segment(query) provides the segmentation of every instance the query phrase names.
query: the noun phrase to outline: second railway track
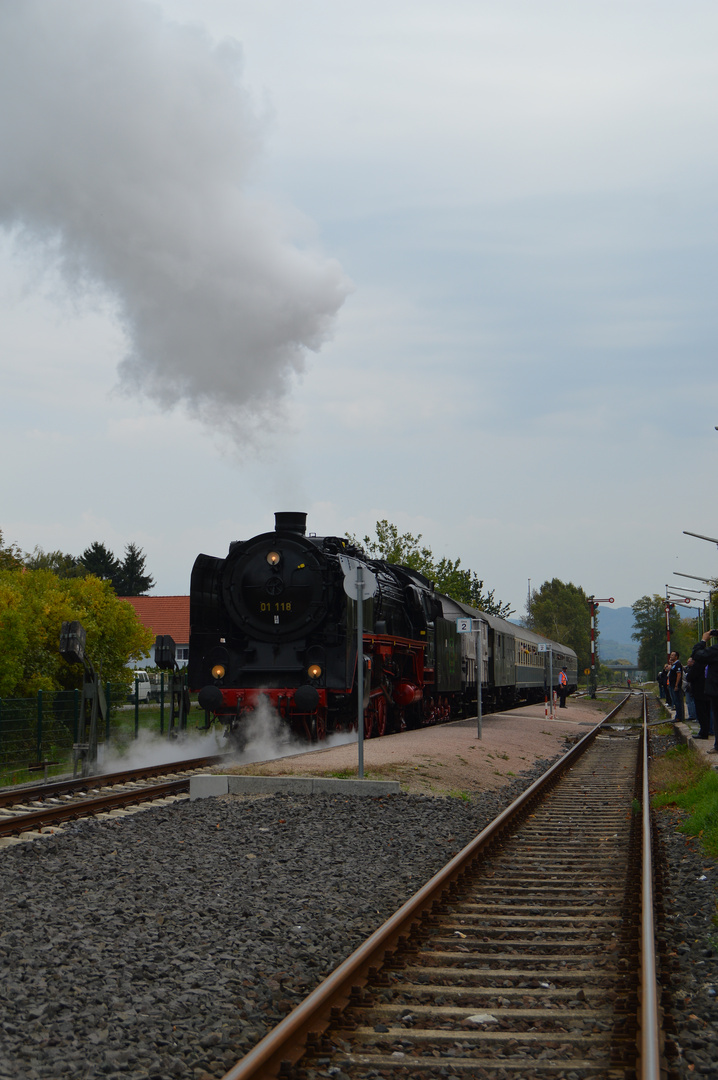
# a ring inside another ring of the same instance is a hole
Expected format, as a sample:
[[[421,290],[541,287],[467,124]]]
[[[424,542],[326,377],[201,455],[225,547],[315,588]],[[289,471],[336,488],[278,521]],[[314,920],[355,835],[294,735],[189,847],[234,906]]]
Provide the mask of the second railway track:
[[[19,789],[6,789],[0,793],[0,838],[43,829],[78,818],[189,792],[189,778],[192,773],[222,761],[222,757],[210,757],[141,768],[80,779],[71,779]]]

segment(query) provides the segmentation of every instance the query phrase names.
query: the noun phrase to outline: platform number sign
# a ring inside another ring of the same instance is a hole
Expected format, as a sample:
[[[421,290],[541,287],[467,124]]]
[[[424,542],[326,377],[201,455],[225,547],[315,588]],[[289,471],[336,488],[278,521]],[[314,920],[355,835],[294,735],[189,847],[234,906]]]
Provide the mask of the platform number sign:
[[[460,633],[468,633],[472,632],[472,618],[457,618],[456,622],[457,632]]]

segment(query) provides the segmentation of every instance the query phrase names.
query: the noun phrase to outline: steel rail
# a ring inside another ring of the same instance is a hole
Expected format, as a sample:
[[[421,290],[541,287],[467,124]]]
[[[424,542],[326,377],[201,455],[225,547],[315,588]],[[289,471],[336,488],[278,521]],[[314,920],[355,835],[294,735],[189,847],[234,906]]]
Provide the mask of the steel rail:
[[[647,698],[644,693],[643,702],[642,766],[642,830],[641,901],[641,966],[640,1037],[638,1070],[639,1080],[660,1080],[661,1070],[659,1009],[659,997],[655,943],[652,849],[649,781],[648,768],[648,739]]]
[[[171,773],[191,770],[221,763],[227,758],[222,755],[166,763],[117,772],[21,787],[10,788],[0,791],[0,808],[36,799],[44,799],[87,789],[95,789]]]
[[[25,813],[0,821],[0,837],[20,834],[53,824],[88,816],[127,806],[189,791],[189,778],[184,778],[157,785],[83,800],[70,804]]]
[[[443,893],[466,872],[475,859],[512,824],[520,812],[537,801],[590,746],[603,726],[620,711],[629,699],[627,694],[617,706],[496,818],[344,961],[246,1055],[223,1076],[221,1080],[272,1080],[277,1077],[284,1061],[296,1062],[302,1056],[306,1039],[310,1032],[322,1033],[329,1026],[333,1009],[341,1009],[349,1001],[353,988],[363,986],[388,951],[409,934],[412,926],[428,916],[432,904],[439,901]]]

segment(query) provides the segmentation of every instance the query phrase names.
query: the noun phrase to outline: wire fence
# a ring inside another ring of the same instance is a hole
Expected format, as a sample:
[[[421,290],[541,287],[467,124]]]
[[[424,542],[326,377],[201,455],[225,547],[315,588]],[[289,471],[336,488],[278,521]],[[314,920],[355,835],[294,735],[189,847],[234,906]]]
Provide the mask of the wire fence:
[[[38,774],[49,776],[63,774],[73,769],[73,745],[78,742],[82,693],[76,689],[56,692],[40,691],[33,698],[0,698],[0,786],[38,779]],[[125,683],[104,683],[104,689],[107,706],[106,718],[98,727],[98,745],[123,751],[143,730],[161,736],[168,731],[171,693],[169,675],[163,673],[153,678],[151,695],[143,700],[137,681],[130,690]]]

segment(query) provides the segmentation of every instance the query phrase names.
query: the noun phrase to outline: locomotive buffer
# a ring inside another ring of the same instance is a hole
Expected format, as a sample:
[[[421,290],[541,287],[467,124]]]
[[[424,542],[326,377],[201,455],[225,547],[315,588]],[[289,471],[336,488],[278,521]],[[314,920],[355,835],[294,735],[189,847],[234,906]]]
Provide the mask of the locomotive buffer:
[[[363,601],[374,596],[377,590],[377,577],[357,560],[339,553],[338,557],[344,576],[343,588],[350,599],[356,602],[357,608],[357,687],[358,779],[364,779],[363,743],[364,739],[364,660],[363,637]]]

